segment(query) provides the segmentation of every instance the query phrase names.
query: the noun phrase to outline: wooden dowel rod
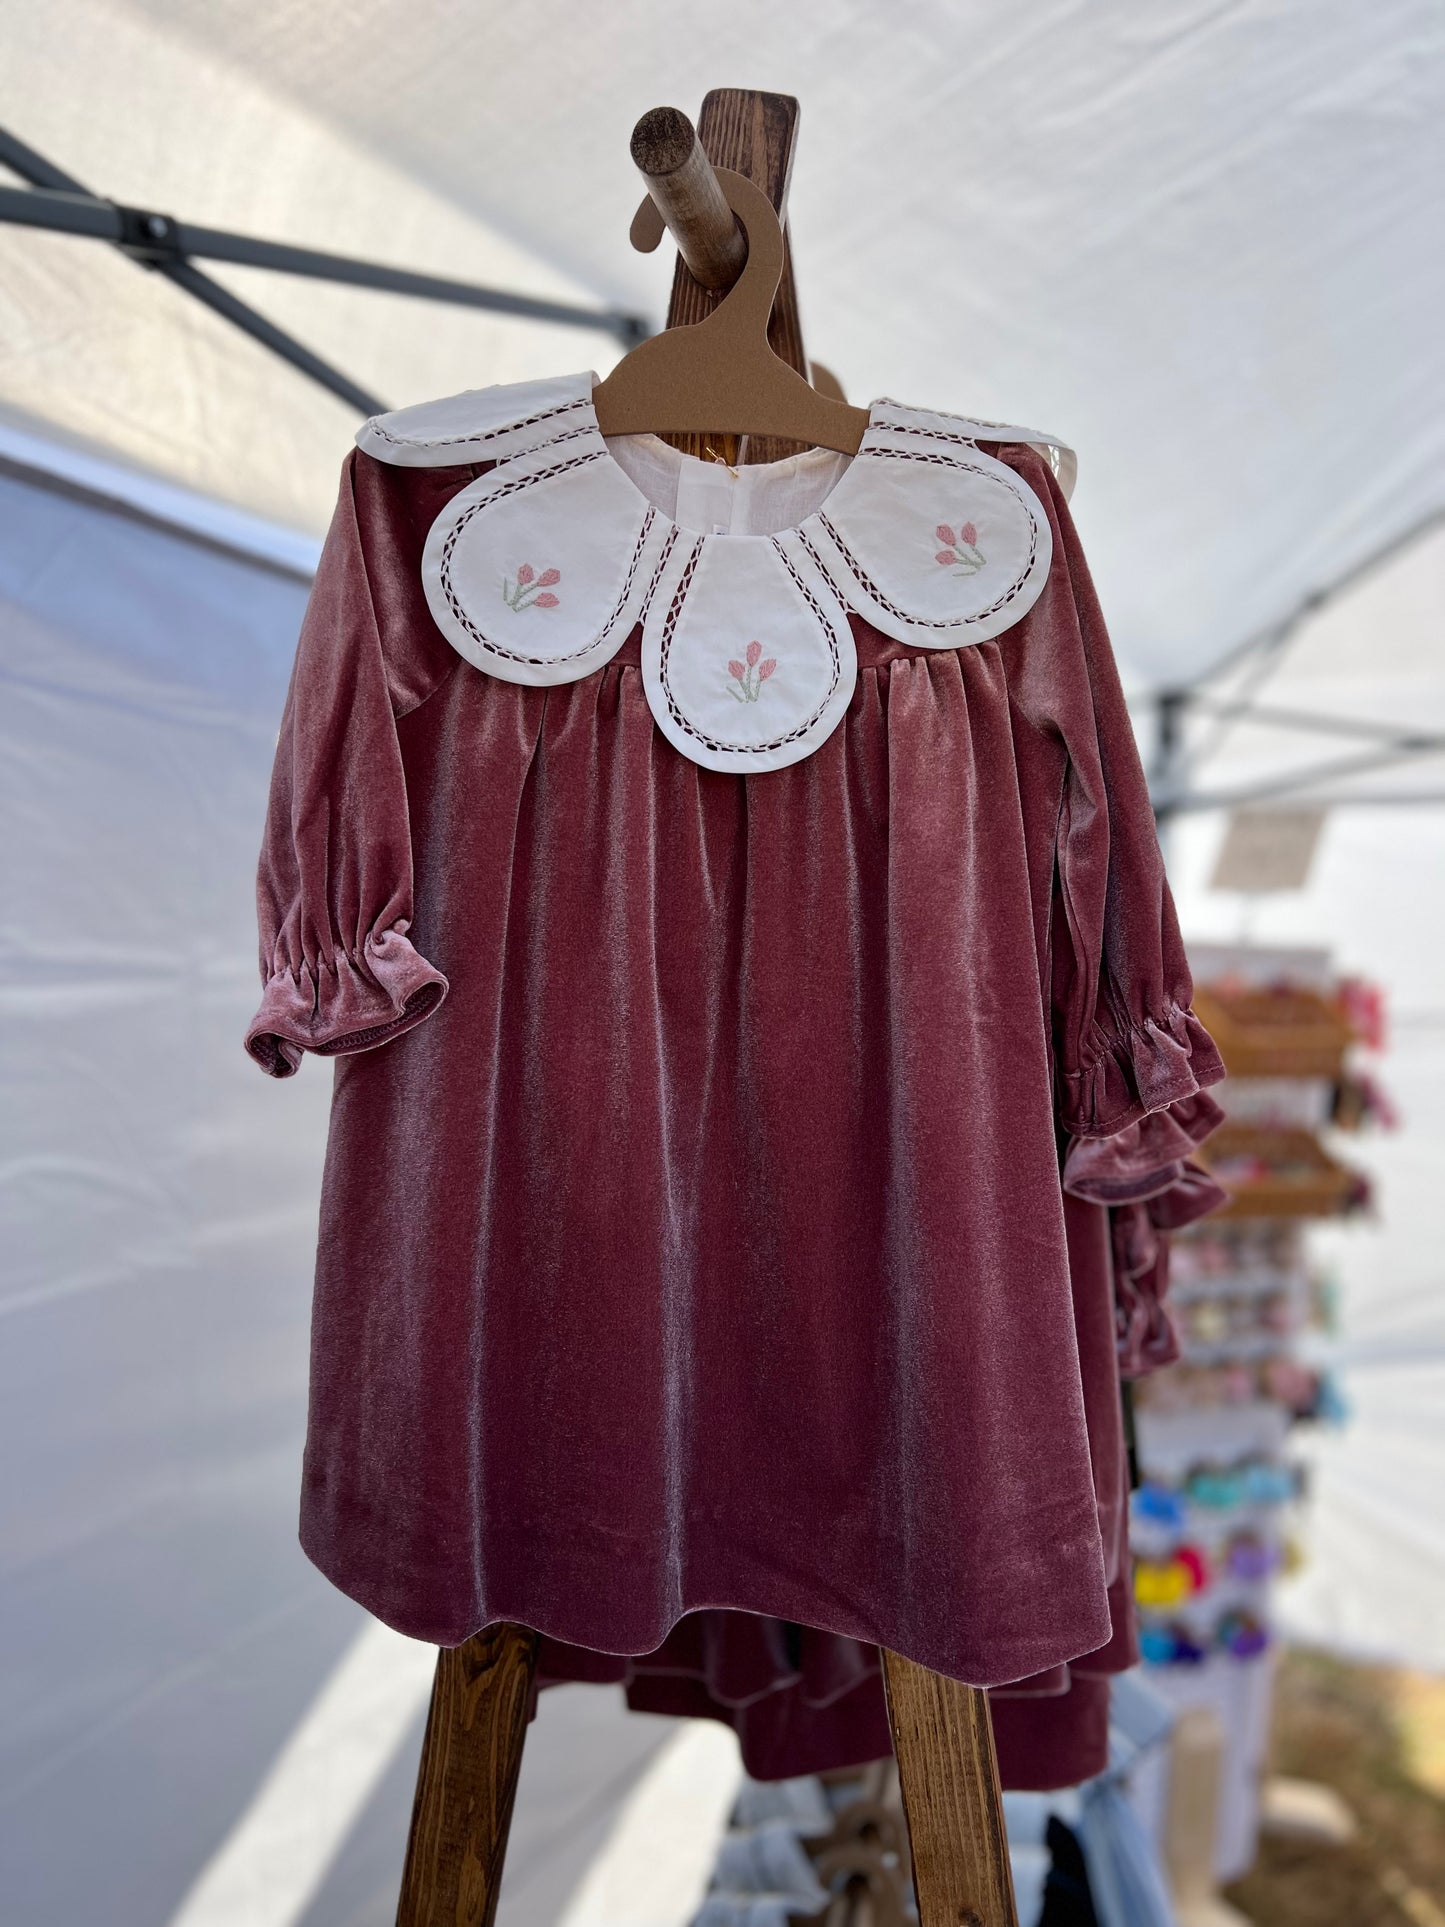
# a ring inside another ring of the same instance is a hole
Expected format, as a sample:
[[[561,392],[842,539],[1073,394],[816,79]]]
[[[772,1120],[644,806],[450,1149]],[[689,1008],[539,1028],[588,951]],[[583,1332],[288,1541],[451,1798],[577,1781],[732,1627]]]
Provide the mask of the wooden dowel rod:
[[[933,1672],[886,1649],[882,1654],[888,1707],[913,1858],[915,1890],[920,1927],[1018,1927],[993,1736],[986,1693]]]
[[[705,96],[696,126],[696,140],[712,167],[726,167],[744,176],[768,196],[781,221],[785,220],[788,189],[799,124],[799,106],[794,97],[744,89],[713,89]],[[663,436],[672,445],[698,458],[720,459],[732,464],[770,462],[799,452],[799,443],[758,434],[744,437],[689,433]],[[784,270],[768,328],[769,341],[775,353],[807,379],[808,367],[804,351],[786,227]],[[723,297],[721,292],[703,288],[680,256],[676,264],[665,327],[690,326],[707,318]]]
[[[536,1634],[520,1626],[499,1623],[456,1647],[440,1651],[422,1752],[396,1927],[491,1927],[495,1914],[529,1711],[538,1642]]]
[[[732,286],[746,261],[746,238],[723,194],[715,172],[687,115],[673,107],[652,109],[636,123],[630,143],[632,157],[691,274],[704,287],[714,291]]]

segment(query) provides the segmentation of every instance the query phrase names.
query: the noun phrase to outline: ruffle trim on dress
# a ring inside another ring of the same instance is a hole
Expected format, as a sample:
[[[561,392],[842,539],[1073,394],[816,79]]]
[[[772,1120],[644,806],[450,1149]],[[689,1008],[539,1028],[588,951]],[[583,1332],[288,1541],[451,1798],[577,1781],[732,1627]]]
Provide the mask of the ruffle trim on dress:
[[[535,1680],[538,1689],[573,1681],[621,1685],[631,1710],[722,1721],[737,1732],[745,1768],[754,1779],[777,1780],[887,1758],[892,1750],[878,1646],[743,1611],[713,1609],[693,1613],[678,1621],[657,1651],[633,1657],[603,1653],[542,1637]],[[1115,1628],[1108,1644],[1076,1665],[1061,1664],[1002,1688],[989,1688],[997,1745],[1009,1754],[1008,1785],[1061,1787],[1091,1776],[1106,1764],[1105,1729],[1094,1714],[1091,1694],[1107,1693],[1107,1677],[1138,1662],[1127,1585],[1110,1589]],[[1037,1700],[1047,1707],[1043,1730],[1035,1734]]]
[[[302,963],[296,971],[282,965],[266,981],[261,1003],[246,1036],[246,1049],[266,1073],[278,1078],[294,1075],[306,1050],[321,1055],[347,1054],[376,1047],[420,1023],[443,1001],[449,987],[447,979],[416,950],[406,935],[409,926],[404,920],[366,938],[360,958],[338,950],[330,960]]]
[[[789,1778],[887,1757],[891,1749],[878,1646],[741,1610],[703,1609],[680,1618],[657,1650],[633,1657],[598,1652],[543,1636],[539,1646],[535,1685],[540,1689],[571,1681],[619,1684],[632,1711],[719,1720],[735,1730],[747,1772],[757,1779]]]
[[[1199,1090],[1161,1110],[1148,1112],[1109,1137],[1078,1137],[1071,1142],[1062,1174],[1065,1189],[1091,1202],[1115,1206],[1154,1198],[1179,1182],[1194,1151],[1223,1122],[1224,1110],[1205,1090]]]
[[[1174,1003],[1162,1018],[1149,1018],[1113,1039],[1100,1032],[1100,1051],[1092,1063],[1065,1078],[1067,1102],[1063,1125],[1076,1138],[1111,1138],[1146,1116],[1163,1111],[1223,1080],[1226,1070],[1214,1041],[1191,1008]]]
[[[1012,1792],[1049,1792],[1075,1786],[1103,1772],[1108,1764],[1109,1678],[1075,1673],[1066,1695],[1002,1701],[990,1694],[998,1769],[1002,1785]]]
[[[630,1685],[641,1678],[684,1679],[702,1687],[710,1698],[726,1708],[743,1709],[781,1690],[796,1690],[800,1704],[815,1710],[833,1705],[880,1671],[877,1647],[775,1618],[735,1610],[703,1609],[678,1619],[659,1649],[639,1656],[613,1655],[543,1637],[539,1650],[538,1677],[542,1685],[571,1680]]]
[[[1228,1202],[1229,1194],[1207,1171],[1197,1164],[1188,1161],[1177,1179],[1165,1190],[1149,1200],[1147,1217],[1157,1232],[1172,1232],[1199,1220]]]
[[[1151,1198],[1115,1209],[1111,1216],[1118,1360],[1121,1377],[1137,1378],[1176,1362],[1180,1354],[1179,1338],[1166,1298],[1169,1270],[1169,1233],[1201,1218],[1225,1202],[1228,1194],[1200,1166],[1186,1161],[1178,1178]]]

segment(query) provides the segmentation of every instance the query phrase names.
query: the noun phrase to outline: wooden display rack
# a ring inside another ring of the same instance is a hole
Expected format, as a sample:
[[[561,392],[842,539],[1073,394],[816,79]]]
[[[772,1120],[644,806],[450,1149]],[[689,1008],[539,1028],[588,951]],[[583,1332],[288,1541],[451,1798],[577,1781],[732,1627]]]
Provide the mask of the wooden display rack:
[[[1319,992],[1301,985],[1275,989],[1257,986],[1228,987],[1215,983],[1195,987],[1194,1010],[1217,1045],[1231,1077],[1323,1077],[1337,1082],[1342,1073],[1344,1054],[1353,1034],[1338,1009]]]
[[[1199,1159],[1231,1194],[1229,1203],[1214,1214],[1215,1218],[1313,1218],[1339,1215],[1358,1194],[1359,1179],[1325,1149],[1314,1132],[1301,1127],[1274,1128],[1227,1120],[1199,1150]],[[1269,1174],[1240,1184],[1220,1168],[1239,1158],[1252,1158]]]
[[[1239,1080],[1341,1082],[1354,1033],[1335,1000],[1320,990],[1300,983],[1249,983],[1237,977],[1195,983],[1193,1008],[1219,1047],[1231,1087]],[[1314,1130],[1301,1125],[1264,1124],[1229,1116],[1195,1153],[1231,1196],[1204,1225],[1220,1220],[1300,1222],[1337,1216],[1361,1198],[1362,1177],[1331,1155]],[[1240,1785],[1237,1734],[1226,1729],[1219,1708],[1200,1704],[1179,1713],[1172,1738],[1164,1840],[1165,1857],[1179,1927],[1248,1927],[1243,1915],[1218,1897],[1216,1863],[1226,1772]],[[1343,1805],[1322,1786],[1264,1778],[1251,1827],[1268,1828],[1271,1809],[1318,1840],[1347,1838],[1352,1822]],[[1256,1676],[1258,1692],[1272,1695],[1272,1677],[1268,1671]],[[1237,1455],[1237,1448],[1222,1447],[1216,1455],[1226,1460]],[[1257,1784],[1258,1761],[1249,1760],[1248,1777]],[[1210,1296],[1211,1283],[1201,1279],[1199,1296]]]
[[[524,1627],[500,1623],[440,1653],[421,1759],[397,1919],[399,1927],[490,1927],[496,1908],[535,1675],[538,1636]],[[911,1847],[920,1927],[1018,1927],[987,1695],[884,1651],[884,1679]],[[722,297],[721,270],[710,293],[684,263],[739,268],[732,217],[712,167],[729,168],[762,189],[783,223],[798,121],[796,100],[751,90],[723,89],[706,96],[695,140],[678,148],[680,114],[665,108],[639,122],[632,147],[654,200],[681,250],[668,315],[669,329],[703,319]],[[805,361],[789,251],[768,328],[774,351],[821,391],[837,399],[837,384]],[[670,437],[693,452],[748,463],[772,460],[792,447],[754,434],[744,452],[697,445],[701,437]]]

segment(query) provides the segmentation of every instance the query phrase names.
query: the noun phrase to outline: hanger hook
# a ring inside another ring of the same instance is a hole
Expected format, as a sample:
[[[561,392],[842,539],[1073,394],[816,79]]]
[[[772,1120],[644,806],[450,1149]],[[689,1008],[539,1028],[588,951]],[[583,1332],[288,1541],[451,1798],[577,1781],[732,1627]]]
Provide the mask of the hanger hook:
[[[720,166],[714,170],[723,195],[742,226],[749,248],[741,273],[700,326],[706,326],[727,307],[729,321],[752,314],[764,333],[781,278],[784,261],[784,240],[781,224],[769,198],[752,181],[732,170]],[[660,243],[666,226],[650,194],[638,206],[629,229],[632,246],[642,252],[653,252]]]

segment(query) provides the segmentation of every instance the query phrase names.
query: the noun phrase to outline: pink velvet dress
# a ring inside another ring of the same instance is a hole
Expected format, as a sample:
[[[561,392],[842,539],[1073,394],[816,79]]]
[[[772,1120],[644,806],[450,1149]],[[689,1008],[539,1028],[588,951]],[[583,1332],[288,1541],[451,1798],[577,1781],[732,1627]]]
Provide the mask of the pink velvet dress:
[[[278,750],[259,883],[263,999],[246,1044],[271,1075],[289,1076],[308,1050],[337,1059],[315,1291],[300,1538],[325,1575],[393,1627],[445,1645],[506,1619],[542,1632],[544,1676],[628,1679],[631,1701],[733,1718],[759,1772],[803,1771],[879,1753],[878,1644],[974,1684],[1058,1697],[1085,1656],[1128,1653],[1109,1209],[1166,1193],[1219,1113],[1205,1093],[1223,1069],[1197,1019],[1139,762],[1103,625],[1064,500],[1041,456],[1022,444],[992,450],[1048,505],[1054,560],[1035,606],[1002,636],[959,649],[908,647],[850,614],[859,675],[842,721],[804,761],[748,776],[699,767],[665,741],[643,696],[635,632],[606,666],[561,688],[520,687],[464,662],[433,623],[421,585],[421,552],[438,513],[487,466],[400,468],[352,454],[302,634]]]

